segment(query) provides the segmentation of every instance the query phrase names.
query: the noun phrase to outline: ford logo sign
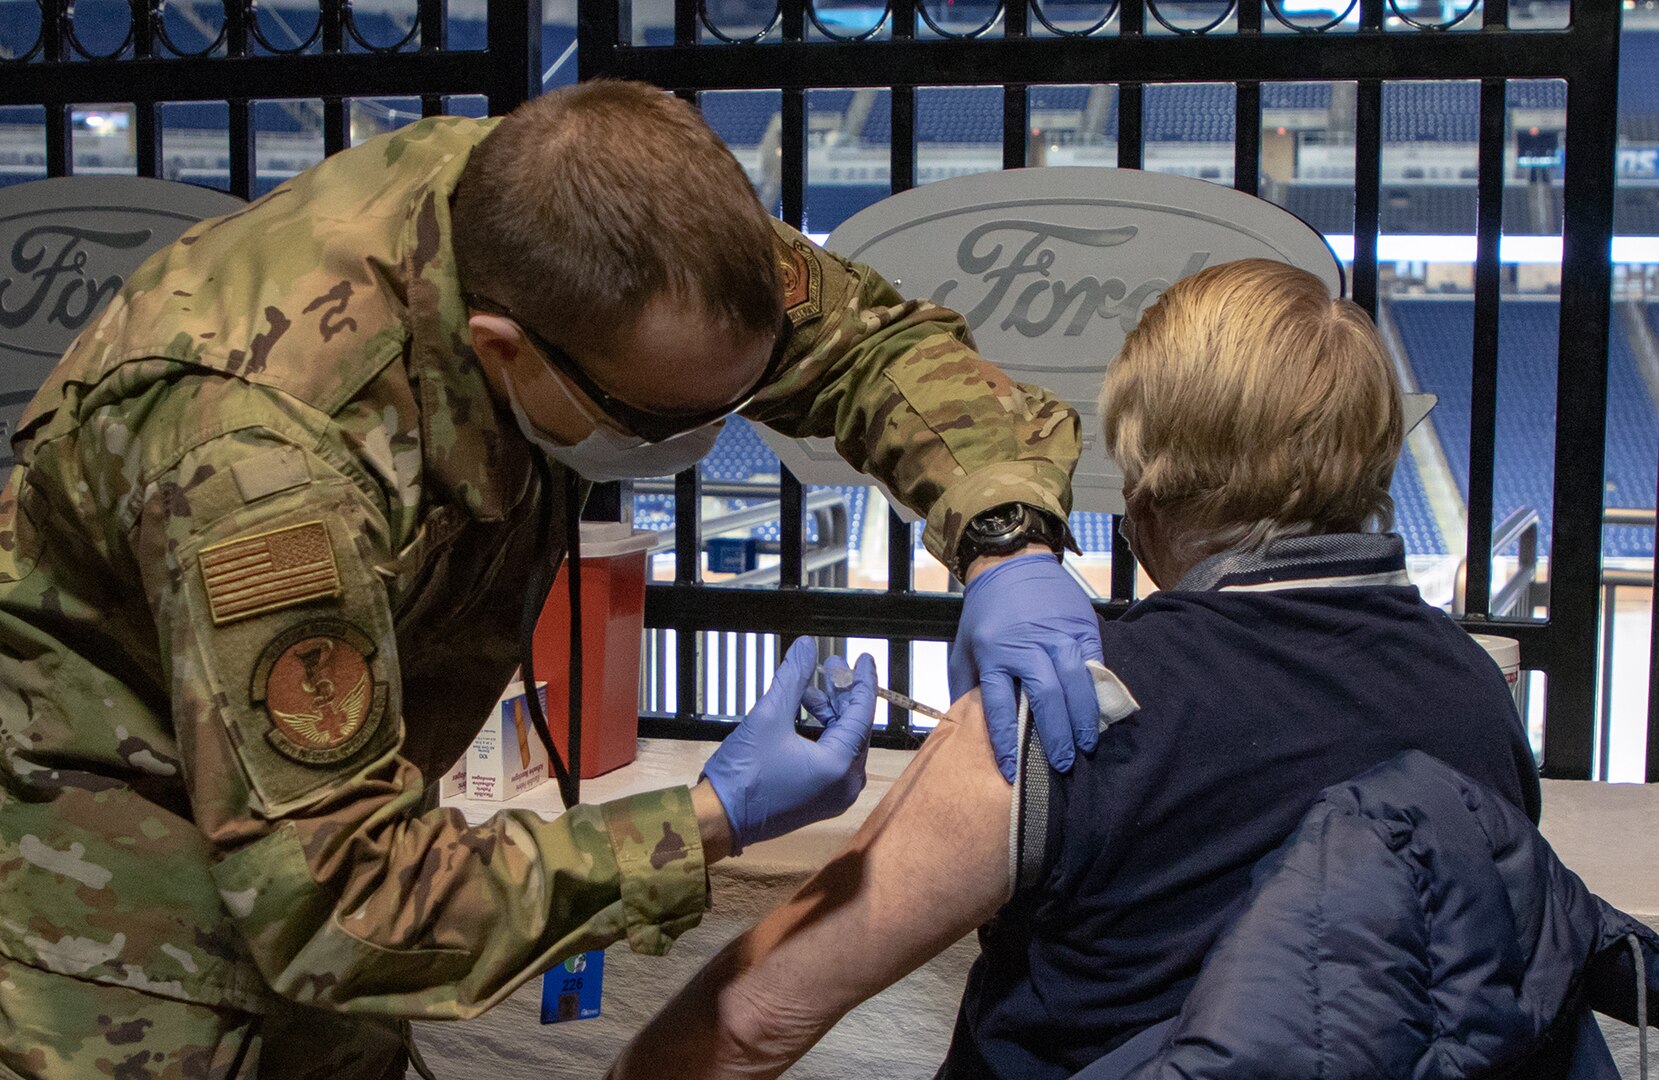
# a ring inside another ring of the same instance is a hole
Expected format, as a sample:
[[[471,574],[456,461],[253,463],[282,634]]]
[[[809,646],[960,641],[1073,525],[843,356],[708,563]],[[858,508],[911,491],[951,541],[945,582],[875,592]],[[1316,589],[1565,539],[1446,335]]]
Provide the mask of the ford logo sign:
[[[1343,291],[1342,267],[1320,234],[1290,213],[1266,201],[1200,180],[1133,170],[1046,166],[972,175],[941,181],[888,198],[851,217],[830,235],[827,246],[845,257],[871,265],[911,297],[924,296],[964,314],[980,351],[1016,379],[1045,386],[1083,413],[1084,450],[1074,480],[1076,509],[1121,513],[1121,477],[1100,450],[1095,403],[1106,365],[1145,310],[1170,284],[1207,266],[1245,258],[1269,258],[1306,268],[1324,281],[1334,297]],[[765,432],[781,460],[806,482],[829,484],[870,483],[839,460],[830,440],[794,440]]]
[[[0,464],[10,464],[9,438],[25,406],[76,336],[123,286],[127,276],[154,252],[169,244],[194,223],[244,207],[243,201],[222,192],[186,184],[135,177],[65,177],[0,188]]]

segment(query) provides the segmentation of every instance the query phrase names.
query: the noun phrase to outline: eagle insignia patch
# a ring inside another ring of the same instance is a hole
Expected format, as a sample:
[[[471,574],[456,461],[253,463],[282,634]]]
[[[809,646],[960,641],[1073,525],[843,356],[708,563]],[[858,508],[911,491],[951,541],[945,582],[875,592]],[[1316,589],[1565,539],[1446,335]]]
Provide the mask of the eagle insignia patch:
[[[787,245],[779,238],[776,248],[786,314],[794,326],[798,327],[821,313],[821,272],[818,262],[805,242],[797,240]]]
[[[275,638],[263,651],[253,673],[250,695],[253,704],[263,706],[272,724],[265,737],[280,754],[306,765],[326,765],[345,760],[365,745],[380,723],[386,700],[385,687],[374,680],[369,661],[375,650],[372,640],[356,627],[338,620],[318,620],[296,626]]]

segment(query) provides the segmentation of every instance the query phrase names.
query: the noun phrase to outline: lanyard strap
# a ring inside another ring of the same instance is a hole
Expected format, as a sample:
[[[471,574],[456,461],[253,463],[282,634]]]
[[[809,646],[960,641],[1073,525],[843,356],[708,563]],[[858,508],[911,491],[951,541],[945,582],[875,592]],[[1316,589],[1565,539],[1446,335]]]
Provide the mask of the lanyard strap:
[[[573,471],[565,469],[564,516],[567,550],[565,560],[569,567],[569,694],[567,736],[570,755],[569,769],[554,744],[536,686],[534,667],[534,634],[559,569],[558,559],[548,559],[541,567],[525,597],[520,633],[521,677],[529,717],[546,750],[565,806],[569,808],[580,802],[580,749],[582,682],[582,638],[580,572],[580,521],[581,515],[579,479]],[[553,480],[548,462],[541,454],[532,454],[540,482],[538,528],[542,537],[551,536],[553,521]]]

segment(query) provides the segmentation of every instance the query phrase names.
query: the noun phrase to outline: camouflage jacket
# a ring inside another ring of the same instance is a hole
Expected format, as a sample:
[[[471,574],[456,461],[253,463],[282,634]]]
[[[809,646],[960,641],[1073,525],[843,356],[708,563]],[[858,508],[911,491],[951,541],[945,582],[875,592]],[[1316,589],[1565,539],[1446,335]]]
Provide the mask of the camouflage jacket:
[[[423,793],[467,746],[516,665],[518,613],[535,566],[563,557],[563,538],[534,528],[543,501],[563,502],[563,473],[544,491],[527,442],[490,396],[468,347],[449,241],[448,198],[487,122],[440,117],[340,153],[241,212],[203,223],[147,262],[71,349],[29,409],[14,444],[19,458],[0,503],[0,954],[53,971],[205,1003],[259,1011],[272,993],[325,1008],[431,1017],[473,1015],[560,957],[625,937],[636,950],[662,952],[707,906],[703,851],[685,787],[573,810],[552,822],[510,811],[470,828],[455,810],[423,810]],[[750,407],[750,415],[794,434],[826,434],[929,519],[928,544],[938,554],[954,547],[963,520],[982,507],[1017,498],[1064,512],[1078,439],[1076,414],[1043,393],[1013,385],[970,351],[961,319],[928,303],[904,301],[868,269],[840,261],[779,226],[795,332],[788,368]]]

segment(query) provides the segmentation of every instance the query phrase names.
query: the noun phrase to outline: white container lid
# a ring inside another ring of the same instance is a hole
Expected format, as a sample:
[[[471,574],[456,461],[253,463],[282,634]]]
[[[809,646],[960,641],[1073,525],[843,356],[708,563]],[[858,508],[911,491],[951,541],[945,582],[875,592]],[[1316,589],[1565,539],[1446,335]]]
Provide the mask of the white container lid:
[[[658,536],[653,530],[636,530],[621,522],[582,522],[581,527],[581,554],[584,559],[616,557],[649,550]]]

